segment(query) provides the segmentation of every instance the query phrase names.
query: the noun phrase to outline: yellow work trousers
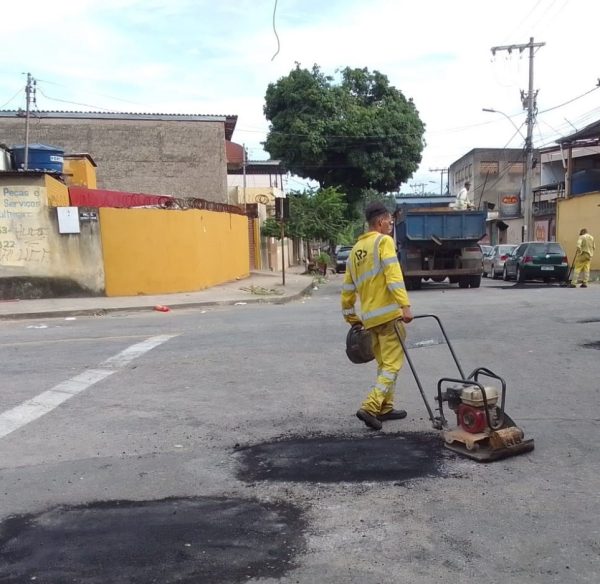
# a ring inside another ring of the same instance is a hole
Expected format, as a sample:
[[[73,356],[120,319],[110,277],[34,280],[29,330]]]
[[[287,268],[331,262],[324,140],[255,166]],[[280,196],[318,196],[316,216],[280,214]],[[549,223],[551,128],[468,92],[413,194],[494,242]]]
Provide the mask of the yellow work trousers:
[[[591,257],[588,253],[585,252],[578,254],[575,260],[574,271],[572,280],[572,284],[576,284],[578,280],[580,272],[582,275],[582,283],[587,284],[589,281]]]
[[[372,335],[374,353],[378,366],[376,382],[361,406],[362,409],[375,416],[388,413],[393,409],[394,394],[396,379],[404,361],[404,354],[396,332],[396,326],[404,341],[406,337],[405,329],[401,320],[393,320],[369,329]]]

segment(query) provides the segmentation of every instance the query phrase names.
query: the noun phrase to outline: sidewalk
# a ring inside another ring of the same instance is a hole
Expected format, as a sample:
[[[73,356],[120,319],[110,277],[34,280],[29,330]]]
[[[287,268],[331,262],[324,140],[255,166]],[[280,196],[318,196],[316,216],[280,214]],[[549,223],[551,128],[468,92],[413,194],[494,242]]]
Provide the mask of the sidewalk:
[[[151,310],[158,305],[165,306],[172,310],[183,308],[191,308],[220,305],[230,305],[238,303],[272,303],[283,304],[297,299],[311,292],[313,285],[313,277],[302,273],[304,266],[295,266],[286,271],[286,286],[282,287],[282,276],[280,272],[267,272],[263,271],[251,272],[249,277],[195,292],[142,296],[106,297],[54,298],[45,299],[0,301],[0,320],[30,319],[37,318],[102,315],[110,312]]]

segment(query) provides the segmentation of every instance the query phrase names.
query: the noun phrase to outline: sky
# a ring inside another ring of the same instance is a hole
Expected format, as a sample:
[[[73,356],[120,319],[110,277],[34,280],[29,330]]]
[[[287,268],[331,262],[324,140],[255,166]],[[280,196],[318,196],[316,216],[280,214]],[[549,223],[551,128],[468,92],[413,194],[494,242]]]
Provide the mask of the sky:
[[[3,49],[0,53],[0,109],[16,109],[25,105],[25,72],[30,72],[38,81],[37,108],[59,110],[213,114],[235,114],[239,120],[232,140],[247,146],[251,160],[269,158],[261,145],[269,126],[262,112],[267,85],[288,74],[297,62],[308,69],[316,62],[327,74],[348,66],[381,71],[408,98],[412,98],[426,127],[424,157],[418,171],[402,188],[403,192],[440,191],[440,174],[429,169],[444,168],[475,147],[521,148],[525,141],[516,130],[526,121],[519,93],[528,87],[528,52],[490,52],[492,46],[528,43],[530,37],[547,44],[535,51],[534,78],[539,113],[533,139],[535,147],[552,144],[555,139],[600,119],[600,101],[597,26],[600,16],[600,2],[593,0],[452,0],[368,0],[74,0],[28,0],[25,10],[19,2],[3,3]],[[303,183],[292,177],[289,188],[300,188]],[[482,108],[491,108],[503,113],[485,113]]]

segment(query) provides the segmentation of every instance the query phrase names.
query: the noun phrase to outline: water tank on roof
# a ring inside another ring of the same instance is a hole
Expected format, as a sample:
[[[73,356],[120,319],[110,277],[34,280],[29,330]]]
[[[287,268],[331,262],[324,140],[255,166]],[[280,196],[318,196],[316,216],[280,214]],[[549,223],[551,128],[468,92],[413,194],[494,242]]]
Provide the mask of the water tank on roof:
[[[600,191],[600,169],[588,169],[574,172],[572,178],[571,193],[573,195],[577,195],[591,192]]]
[[[30,144],[28,150],[28,161],[27,170],[33,170],[63,173],[63,168],[64,150],[58,147],[42,144]],[[16,145],[11,148],[13,154],[14,164],[17,169],[24,169],[25,153],[25,145]]]
[[[9,149],[2,144],[0,144],[0,172],[12,170],[12,162],[10,153]]]

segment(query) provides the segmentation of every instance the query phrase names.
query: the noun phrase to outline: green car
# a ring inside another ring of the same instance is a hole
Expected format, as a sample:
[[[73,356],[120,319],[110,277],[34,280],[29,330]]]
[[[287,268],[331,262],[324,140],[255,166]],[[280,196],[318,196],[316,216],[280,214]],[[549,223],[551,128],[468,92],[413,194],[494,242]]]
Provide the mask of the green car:
[[[515,279],[520,283],[530,280],[542,280],[547,283],[553,280],[561,282],[567,281],[569,268],[567,256],[561,245],[555,242],[525,242],[515,248],[505,261],[503,272],[503,280]]]

